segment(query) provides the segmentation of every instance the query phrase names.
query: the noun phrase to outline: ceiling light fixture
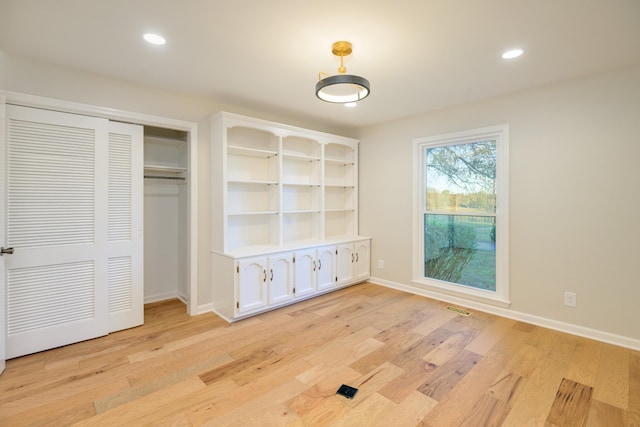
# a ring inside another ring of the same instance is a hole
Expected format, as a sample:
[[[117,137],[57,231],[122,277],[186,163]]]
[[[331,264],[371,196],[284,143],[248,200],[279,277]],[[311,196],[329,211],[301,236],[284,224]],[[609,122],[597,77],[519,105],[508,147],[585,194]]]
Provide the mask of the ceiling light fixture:
[[[147,33],[143,35],[144,40],[148,42],[149,43],[156,45],[162,45],[166,44],[166,42],[165,38],[157,34],[149,33]]]
[[[332,46],[332,53],[340,58],[340,67],[337,69],[339,74],[322,78],[323,73],[319,72],[319,80],[316,86],[316,96],[321,100],[332,103],[352,103],[366,98],[370,93],[370,85],[368,80],[360,76],[350,75],[346,74],[346,68],[343,62],[344,57],[352,54],[352,43],[345,41],[337,41]]]
[[[522,55],[524,51],[523,50],[518,48],[519,49],[514,49],[507,51],[506,51],[502,54],[502,58],[505,59],[513,59],[518,57]]]

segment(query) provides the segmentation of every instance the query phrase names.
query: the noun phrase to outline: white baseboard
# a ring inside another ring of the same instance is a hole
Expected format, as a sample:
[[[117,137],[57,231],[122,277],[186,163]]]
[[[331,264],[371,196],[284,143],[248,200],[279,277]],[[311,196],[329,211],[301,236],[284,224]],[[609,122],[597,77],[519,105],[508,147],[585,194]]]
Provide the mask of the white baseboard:
[[[177,291],[169,292],[151,295],[144,295],[144,304],[167,300],[172,299],[179,299],[183,302],[186,302],[186,299],[180,298]]]
[[[197,307],[197,310],[196,315],[202,314],[210,312],[215,312],[214,308],[213,303],[207,303],[209,304],[204,304]]]
[[[375,284],[445,302],[459,305],[503,317],[528,323],[558,331],[599,341],[635,350],[640,352],[640,340],[585,327],[538,316],[509,309],[490,305],[475,301],[473,301],[450,295],[438,293],[434,291],[415,287],[374,277],[371,277],[368,281]]]

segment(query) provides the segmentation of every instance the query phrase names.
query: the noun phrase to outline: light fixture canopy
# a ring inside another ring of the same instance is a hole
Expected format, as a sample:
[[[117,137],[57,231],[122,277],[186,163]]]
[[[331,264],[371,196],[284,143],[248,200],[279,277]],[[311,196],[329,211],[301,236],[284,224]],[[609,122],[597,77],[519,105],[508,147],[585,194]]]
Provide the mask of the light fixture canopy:
[[[340,67],[337,69],[339,74],[322,78],[323,73],[319,73],[319,80],[316,85],[316,96],[321,100],[332,103],[339,103],[343,104],[356,102],[365,98],[370,94],[370,84],[368,80],[359,76],[346,74],[346,68],[343,61],[344,57],[352,54],[352,46],[350,42],[344,41],[337,41],[332,46],[332,53],[340,58]]]

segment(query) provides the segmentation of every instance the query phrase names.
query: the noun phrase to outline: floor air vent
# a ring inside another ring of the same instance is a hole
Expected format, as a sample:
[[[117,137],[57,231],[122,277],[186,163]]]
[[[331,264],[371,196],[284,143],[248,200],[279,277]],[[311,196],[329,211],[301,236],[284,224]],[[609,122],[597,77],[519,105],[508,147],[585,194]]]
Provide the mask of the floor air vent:
[[[472,313],[463,309],[457,308],[458,307],[447,306],[446,309],[448,310],[464,316],[470,316],[471,314]]]

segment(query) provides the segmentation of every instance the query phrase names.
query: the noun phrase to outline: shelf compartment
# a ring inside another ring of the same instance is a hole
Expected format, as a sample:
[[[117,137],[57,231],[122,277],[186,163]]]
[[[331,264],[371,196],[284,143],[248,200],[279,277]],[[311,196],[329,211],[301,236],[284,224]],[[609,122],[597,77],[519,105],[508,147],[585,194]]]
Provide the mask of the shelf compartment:
[[[143,148],[145,169],[146,172],[159,173],[177,173],[187,171],[187,153],[188,153],[186,140],[187,134],[182,131],[175,131],[149,127],[145,127],[145,131]]]
[[[227,191],[228,213],[237,215],[241,214],[264,213],[274,213],[278,211],[279,203],[279,197],[277,185],[263,184],[264,183],[229,182]]]
[[[231,154],[227,156],[227,180],[232,181],[279,182],[278,171],[278,163],[276,157],[242,156]]]
[[[329,238],[337,236],[356,234],[356,215],[354,210],[333,210],[331,211],[325,211],[325,238]]]
[[[321,198],[319,186],[297,186],[283,186],[282,191],[282,207],[283,211],[320,211]]]
[[[295,241],[314,240],[321,238],[321,231],[319,226],[321,219],[321,212],[301,211],[297,211],[295,212],[286,212],[283,216],[283,243],[287,244]]]
[[[283,157],[282,162],[282,178],[283,182],[313,185],[320,183],[320,170],[321,172],[320,162],[316,160],[304,159],[297,157],[293,158],[289,157]]]
[[[355,164],[355,151],[351,147],[344,145],[340,144],[330,143],[325,146],[325,162],[332,163],[344,164],[348,164],[352,165]]]
[[[279,244],[278,237],[278,215],[257,214],[255,215],[247,215],[229,216],[227,220],[228,234],[228,240],[227,244],[229,252],[236,249],[254,246],[270,246]]]
[[[327,211],[336,210],[355,210],[355,192],[353,187],[326,186],[325,189],[325,208]]]
[[[334,163],[325,163],[325,186],[332,187],[353,187],[355,184],[355,179],[354,174],[355,166],[348,164],[347,165]]]
[[[321,157],[321,147],[319,143],[313,139],[292,135],[290,135],[283,138],[283,156],[303,158],[304,159],[312,159],[319,160]]]
[[[244,148],[245,149],[250,150],[278,153],[279,138],[275,135],[264,130],[239,126],[238,126],[227,129],[227,147],[232,147],[236,149]]]

